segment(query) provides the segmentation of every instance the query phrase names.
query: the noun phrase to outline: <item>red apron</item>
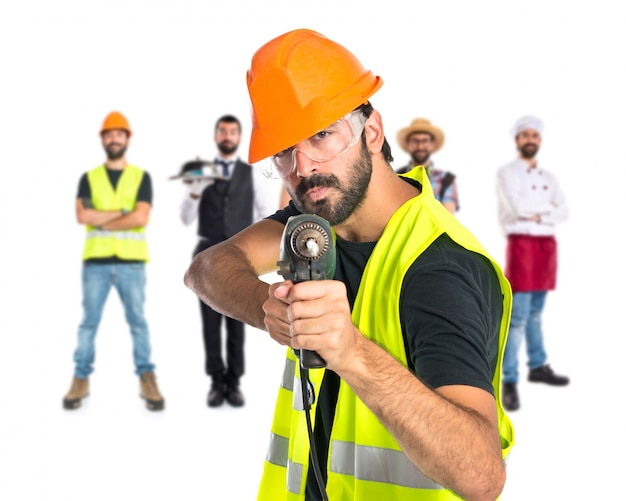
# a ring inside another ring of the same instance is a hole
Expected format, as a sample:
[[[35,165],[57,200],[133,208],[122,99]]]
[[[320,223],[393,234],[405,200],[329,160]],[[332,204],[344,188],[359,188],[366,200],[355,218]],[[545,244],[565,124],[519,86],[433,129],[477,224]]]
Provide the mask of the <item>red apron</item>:
[[[535,236],[514,234],[508,236],[506,254],[506,261],[505,274],[511,284],[512,292],[525,292],[554,290],[556,286],[557,264],[557,243],[554,236]]]

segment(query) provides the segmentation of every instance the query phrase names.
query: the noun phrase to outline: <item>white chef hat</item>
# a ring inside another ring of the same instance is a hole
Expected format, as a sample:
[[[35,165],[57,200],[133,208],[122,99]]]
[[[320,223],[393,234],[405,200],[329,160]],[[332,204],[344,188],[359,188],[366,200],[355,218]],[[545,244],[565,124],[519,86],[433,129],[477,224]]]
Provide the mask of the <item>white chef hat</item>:
[[[534,116],[528,115],[517,120],[517,121],[511,130],[512,138],[516,138],[521,131],[525,129],[533,129],[539,132],[540,135],[542,135],[544,126],[542,120]]]

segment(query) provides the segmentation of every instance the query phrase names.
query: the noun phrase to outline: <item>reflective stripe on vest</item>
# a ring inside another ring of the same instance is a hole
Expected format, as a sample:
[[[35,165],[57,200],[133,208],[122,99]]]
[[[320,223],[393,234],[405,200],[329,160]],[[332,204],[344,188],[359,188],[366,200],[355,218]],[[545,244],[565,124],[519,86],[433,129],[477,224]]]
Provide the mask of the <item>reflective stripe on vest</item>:
[[[105,238],[114,238],[120,240],[126,239],[133,240],[138,240],[142,241],[146,239],[145,233],[130,232],[126,231],[112,230],[92,229],[87,232],[87,238],[94,238],[98,237]]]
[[[510,315],[511,297],[510,286],[498,266],[469,231],[434,198],[430,185],[421,166],[406,175],[422,183],[422,194],[406,203],[392,216],[367,263],[352,311],[352,320],[364,336],[380,345],[406,367],[407,362],[399,318],[398,303],[404,275],[422,251],[444,232],[461,245],[490,259],[498,277],[503,295],[503,317],[501,321],[497,363],[492,380],[496,402],[503,457],[507,456],[514,441],[512,425],[502,408],[500,400],[501,366]],[[382,499],[407,500],[450,500],[459,498],[421,473],[405,455],[391,434],[345,383],[341,381],[330,439],[327,489],[328,497],[334,501]],[[299,365],[288,348],[287,360],[272,425],[271,451],[265,464],[257,500],[304,500],[305,482],[308,472],[309,442],[300,395],[297,399],[299,384]],[[324,369],[309,370],[310,379],[319,387],[323,378]],[[310,413],[315,416],[315,403]],[[418,225],[420,232],[413,231]]]
[[[440,485],[424,475],[402,452],[388,449],[358,445],[352,443],[333,440],[333,455],[331,459],[331,471],[342,474],[353,476],[360,480],[365,480],[423,489],[443,489]]]
[[[417,469],[409,459],[402,452],[388,449],[363,446],[358,446],[354,443],[333,441],[333,453],[330,463],[330,470],[336,473],[353,476],[361,480],[365,480],[423,489],[443,489],[440,485],[430,479]],[[305,465],[289,460],[288,454],[289,446],[289,438],[272,433],[265,460],[274,465],[286,468],[287,472],[287,491],[297,495],[301,491]],[[293,408],[299,411],[303,411],[302,395],[300,381],[296,374],[297,361],[286,359],[280,387],[293,393]],[[385,468],[380,467],[385,464]]]

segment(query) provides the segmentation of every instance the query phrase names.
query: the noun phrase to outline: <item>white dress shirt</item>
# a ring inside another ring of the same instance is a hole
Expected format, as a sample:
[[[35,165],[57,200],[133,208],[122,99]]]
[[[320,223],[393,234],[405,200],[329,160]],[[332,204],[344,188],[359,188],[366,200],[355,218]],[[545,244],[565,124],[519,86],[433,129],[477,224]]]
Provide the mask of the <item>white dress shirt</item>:
[[[263,188],[264,177],[260,170],[252,166],[254,197],[254,208],[253,223],[265,217],[274,213],[278,208],[278,195],[272,192],[268,193]],[[193,199],[187,188],[184,193],[182,202],[180,208],[180,216],[183,224],[188,225],[195,221],[198,215],[199,206],[201,197]],[[236,158],[230,170],[231,176],[237,160]]]

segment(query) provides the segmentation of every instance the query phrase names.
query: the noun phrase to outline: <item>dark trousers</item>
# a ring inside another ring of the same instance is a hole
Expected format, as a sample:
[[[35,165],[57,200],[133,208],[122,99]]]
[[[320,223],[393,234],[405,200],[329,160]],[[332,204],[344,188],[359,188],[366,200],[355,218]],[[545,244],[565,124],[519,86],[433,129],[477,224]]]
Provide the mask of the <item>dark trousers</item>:
[[[225,376],[227,381],[237,384],[244,371],[244,323],[225,316],[215,311],[200,300],[203,329],[203,334],[205,353],[205,369],[208,376],[215,377]],[[226,365],[222,356],[222,339],[221,330],[222,318],[226,319]]]

